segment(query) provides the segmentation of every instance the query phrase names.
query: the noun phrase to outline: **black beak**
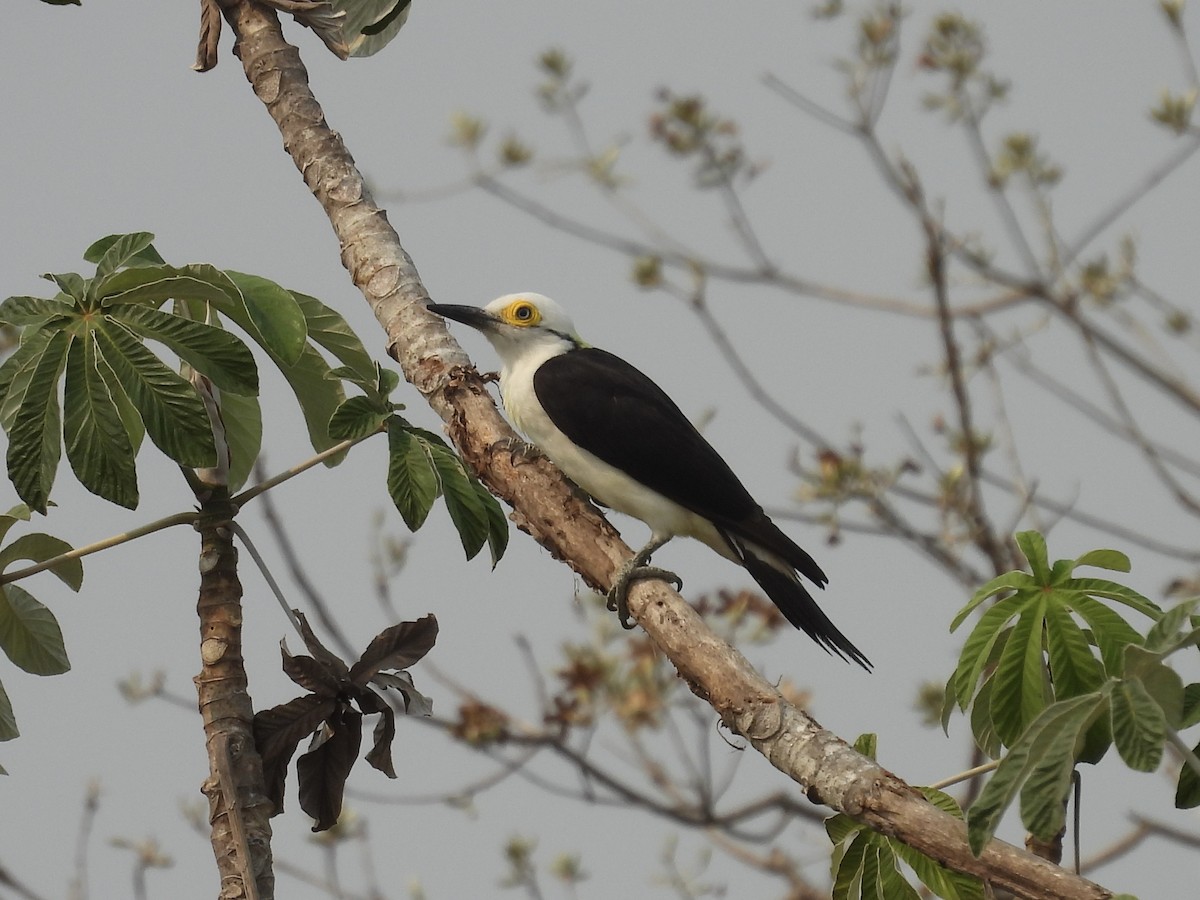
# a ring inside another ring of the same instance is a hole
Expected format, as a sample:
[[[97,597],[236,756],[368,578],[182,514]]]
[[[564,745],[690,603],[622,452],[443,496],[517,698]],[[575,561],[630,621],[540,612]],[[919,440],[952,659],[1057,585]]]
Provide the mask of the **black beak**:
[[[437,304],[428,304],[426,309],[445,318],[453,320],[485,332],[494,328],[498,323],[496,318],[481,308],[463,305]]]

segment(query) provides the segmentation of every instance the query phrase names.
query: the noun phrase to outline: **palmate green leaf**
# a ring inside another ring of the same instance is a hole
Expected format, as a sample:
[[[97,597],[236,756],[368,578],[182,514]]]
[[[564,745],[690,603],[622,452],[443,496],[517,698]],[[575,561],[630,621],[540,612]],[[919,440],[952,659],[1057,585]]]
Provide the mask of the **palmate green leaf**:
[[[76,310],[72,304],[56,299],[28,296],[10,296],[0,306],[0,322],[22,327],[41,325],[54,317],[72,315]]]
[[[330,353],[364,382],[375,381],[377,366],[358,337],[340,314],[316,298],[294,291],[289,291],[305,317],[308,339]]]
[[[1045,540],[1040,533],[1031,530],[1017,533],[1014,537],[1019,548],[1029,564],[1035,582],[1043,585],[1050,582],[1050,567]]]
[[[1037,586],[1028,574],[1018,571],[1013,571],[994,578],[974,593],[970,601],[960,610],[951,623],[950,631],[954,632],[971,613],[982,603],[996,594],[1011,590],[1031,589]]]
[[[1014,616],[1020,614],[1030,601],[1026,595],[1014,594],[997,602],[982,615],[965,642],[952,680],[954,692],[961,710],[965,710],[976,690],[983,671],[991,660],[993,649],[1004,630],[1006,623]]]
[[[1161,710],[1169,727],[1177,730],[1182,727],[1184,708],[1184,687],[1182,679],[1176,671],[1164,662],[1163,654],[1153,652],[1135,644],[1125,647],[1125,676],[1127,680],[1137,680]]]
[[[1010,633],[993,677],[994,683],[991,699],[991,717],[997,733],[1007,746],[1011,746],[1046,706],[1046,684],[1042,647],[1042,636],[1045,601],[1037,598],[1027,606]]]
[[[151,244],[155,236],[147,231],[128,234],[112,234],[97,240],[84,251],[83,258],[90,263],[99,264],[116,246],[121,245],[124,249],[116,254],[122,258],[111,268],[126,267],[140,267],[165,265],[165,261]]]
[[[70,667],[60,627],[50,610],[16,584],[0,585],[0,647],[13,663],[31,674],[54,675],[68,671]]]
[[[244,307],[263,346],[282,361],[293,366],[300,362],[302,353],[307,347],[308,332],[304,314],[299,304],[292,294],[274,282],[259,276],[226,270],[224,274],[234,283],[240,292]]]
[[[121,305],[138,304],[157,308],[169,299],[206,301],[223,309],[242,305],[238,287],[220,270],[205,263],[178,267],[164,265],[124,269],[107,278],[98,294],[105,308]]]
[[[221,401],[221,414],[225,427],[225,433],[230,452],[229,491],[237,491],[247,482],[261,450],[262,434],[262,421],[260,404],[257,397],[232,394],[223,394]]]
[[[2,683],[0,683],[0,742],[12,740],[20,736],[11,702]],[[0,768],[0,774],[4,774],[2,768]]]
[[[1082,595],[1105,598],[1116,601],[1139,612],[1156,621],[1163,615],[1161,608],[1139,593],[1125,586],[1105,579],[1074,578],[1064,587],[1070,591],[1071,596]]]
[[[1045,605],[1046,632],[1050,670],[1053,674],[1053,688],[1056,699],[1061,699],[1095,691],[1104,680],[1103,666],[1094,654],[1086,636],[1064,605],[1052,602]]]
[[[1124,679],[1115,685],[1110,699],[1113,740],[1122,759],[1128,766],[1136,771],[1152,772],[1157,769],[1161,761],[1166,731],[1166,721],[1162,710],[1138,679]]]
[[[348,399],[341,403],[329,421],[329,435],[338,440],[351,440],[366,436],[380,430],[391,413],[391,409],[382,409],[370,397],[359,395]]]
[[[1094,639],[1100,650],[1106,674],[1110,676],[1119,676],[1123,674],[1125,657],[1124,656],[1125,647],[1131,644],[1140,644],[1143,638],[1118,614],[1103,603],[1084,595],[1077,595],[1072,598],[1071,605],[1075,612],[1086,621],[1090,628]]]
[[[5,571],[13,561],[22,560],[40,563],[69,552],[73,549],[69,543],[53,536],[36,532],[23,535],[0,549],[0,572]],[[77,592],[81,587],[83,576],[82,560],[70,559],[58,563],[49,570],[67,586]]]
[[[976,695],[970,714],[970,723],[972,734],[979,749],[991,759],[999,758],[1003,749],[1003,743],[997,733],[992,718],[991,701],[994,674],[986,679]]]
[[[1065,819],[1065,802],[1069,794],[1076,762],[1073,753],[1069,752],[1065,741],[1035,762],[1020,792],[1020,814],[1022,823],[1027,830],[1042,841],[1050,841],[1062,829]]]
[[[88,283],[83,277],[76,273],[48,273],[40,276],[44,279],[55,283],[64,294],[75,300],[83,301],[86,297]]]
[[[993,834],[1002,816],[1031,772],[1051,756],[1058,758],[1073,754],[1079,735],[1107,701],[1107,690],[1058,702],[1046,708],[1012,747],[983,789],[967,815],[969,844],[973,853],[978,856]]]
[[[840,854],[835,854],[832,865],[832,900],[849,900],[857,895],[855,891],[856,886],[861,886],[862,872],[866,855],[871,847],[869,837],[860,830],[844,848]]]
[[[1088,566],[1126,573],[1132,569],[1128,556],[1120,551],[1108,549],[1098,549],[1086,553],[1074,560],[1073,567]]]
[[[387,482],[388,492],[410,531],[417,531],[425,521],[440,490],[439,480],[428,445],[413,435],[398,416],[388,420],[389,458]]]
[[[145,435],[145,426],[138,411],[114,372],[105,360],[97,355],[96,368],[115,404],[131,445],[133,455],[136,456],[140,449]]]
[[[51,338],[56,332],[51,329],[26,328],[22,335],[22,340],[16,351],[0,366],[0,426],[9,431],[24,398],[34,371]]]
[[[68,461],[81,484],[90,491],[105,499],[131,509],[136,507],[139,501],[134,447],[116,402],[110,394],[108,384],[97,366],[98,358],[93,335],[85,334],[72,342],[67,358],[64,397],[63,433]]]
[[[1166,610],[1160,618],[1147,633],[1145,640],[1145,646],[1148,650],[1155,651],[1165,656],[1182,647],[1194,645],[1200,637],[1200,629],[1195,628],[1192,618],[1200,604],[1200,597],[1183,601]]]
[[[8,475],[20,497],[32,509],[45,514],[50,490],[53,483],[61,453],[61,414],[57,394],[57,385],[65,363],[69,342],[68,336],[62,332],[57,332],[49,338],[41,355],[30,367],[28,384],[9,430],[9,444],[7,454]]]
[[[1200,774],[1186,761],[1181,770],[1174,801],[1175,807],[1181,809],[1189,809],[1200,806]],[[1192,754],[1200,759],[1200,743],[1192,749]]]
[[[149,249],[150,255],[141,257],[145,264],[154,264],[153,258],[158,256],[151,246],[155,235],[147,232],[138,232],[121,235],[111,235],[103,239],[106,245],[98,258],[88,260],[96,263],[96,271],[92,280],[91,295],[97,296],[101,295],[104,280],[118,269],[129,265],[131,261],[135,261]],[[99,249],[98,242],[92,244],[85,253],[85,259]],[[159,258],[158,263],[164,262]]]
[[[119,324],[110,320],[101,322],[94,332],[105,360],[120,380],[138,411],[152,441],[169,457],[182,465],[192,467],[209,467],[216,464],[216,452],[208,416],[202,401],[190,383],[168,368],[149,350]]]
[[[257,395],[259,388],[257,369],[252,352],[240,339],[226,330],[149,307],[126,304],[110,308],[108,315],[135,333],[165,345],[181,359],[206,376],[223,392],[244,395]]]

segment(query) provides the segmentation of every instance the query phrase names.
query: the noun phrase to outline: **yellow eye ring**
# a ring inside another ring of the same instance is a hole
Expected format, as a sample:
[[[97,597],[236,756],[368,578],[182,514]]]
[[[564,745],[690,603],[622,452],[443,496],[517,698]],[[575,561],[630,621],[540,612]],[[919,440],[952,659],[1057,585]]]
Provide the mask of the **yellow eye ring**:
[[[518,300],[508,306],[504,311],[503,318],[510,324],[525,327],[537,325],[541,320],[541,315],[536,305],[526,300]]]

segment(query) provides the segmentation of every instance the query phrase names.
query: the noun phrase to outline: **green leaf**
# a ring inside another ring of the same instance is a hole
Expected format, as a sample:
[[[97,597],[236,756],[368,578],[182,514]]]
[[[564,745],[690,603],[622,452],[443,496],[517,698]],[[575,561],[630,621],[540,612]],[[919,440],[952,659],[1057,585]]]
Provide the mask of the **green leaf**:
[[[855,751],[864,756],[872,760],[877,759],[877,753],[878,739],[877,734],[868,732],[858,736],[852,745]]]
[[[481,494],[481,500],[484,504],[488,520],[488,544],[493,570],[505,553],[509,539],[509,531],[508,520],[498,500],[481,484],[476,481],[477,492]]]
[[[0,683],[0,742],[12,740],[19,736],[19,731],[17,727],[14,713],[10,700],[2,683]]]
[[[1031,530],[1016,533],[1015,537],[1016,543],[1028,562],[1035,582],[1044,586],[1050,582],[1049,564],[1046,545],[1043,537],[1040,533]]]
[[[1073,749],[1078,739],[1072,742],[1069,730],[1054,746],[1037,760],[1020,792],[1020,813],[1022,823],[1028,831],[1041,840],[1050,842],[1059,833],[1065,821],[1067,798],[1069,794],[1076,762]]]
[[[304,314],[299,304],[292,294],[274,282],[259,276],[226,270],[225,275],[236,285],[241,294],[245,309],[264,347],[288,365],[295,365],[300,362],[302,353],[307,347],[308,332]]]
[[[1185,762],[1181,770],[1174,802],[1177,809],[1189,809],[1200,806],[1200,774],[1189,764]],[[1200,757],[1200,743],[1191,750],[1194,756]]]
[[[1106,674],[1117,677],[1123,674],[1125,647],[1131,644],[1140,644],[1143,638],[1118,614],[1103,603],[1081,594],[1072,598],[1071,606],[1089,625],[1096,643],[1099,647]]]
[[[10,296],[0,306],[0,321],[16,326],[25,327],[33,325],[40,325],[57,316],[69,316],[76,312],[72,304],[55,299],[27,296]]]
[[[359,395],[348,399],[341,403],[329,421],[329,432],[331,437],[340,440],[356,439],[377,432],[390,415],[390,410],[382,410],[370,397]]]
[[[124,304],[141,304],[156,308],[168,300],[194,300],[210,302],[222,309],[238,307],[244,312],[240,294],[236,286],[224,273],[212,266],[199,264],[180,267],[164,265],[124,269],[107,279],[98,293],[106,308]]]
[[[97,355],[96,368],[116,406],[130,443],[132,455],[136,457],[145,436],[145,427],[140,414],[114,372],[105,360]]]
[[[70,669],[61,631],[51,611],[16,584],[0,585],[0,646],[13,663],[31,674],[44,675],[62,674]]]
[[[1058,702],[1046,708],[1012,747],[983,789],[967,815],[969,844],[973,853],[978,856],[993,834],[1001,818],[1029,774],[1052,754],[1057,759],[1072,754],[1080,733],[1106,701],[1106,691],[1096,693]]]
[[[1147,598],[1127,587],[1105,579],[1077,578],[1069,580],[1069,588],[1073,597],[1076,593],[1096,597],[1102,597],[1116,601],[1131,608],[1156,621],[1163,615],[1162,610]]]
[[[80,482],[88,490],[109,501],[131,509],[138,505],[138,494],[134,448],[117,404],[109,392],[108,384],[99,370],[94,337],[86,333],[72,342],[67,358],[64,397],[63,431],[68,461]]]
[[[834,856],[832,874],[833,881],[832,894],[833,900],[847,900],[854,896],[853,889],[856,884],[861,884],[861,879],[865,856],[871,847],[870,836],[860,830],[846,847],[840,856]]]
[[[6,571],[10,564],[17,560],[27,560],[37,564],[69,552],[73,549],[69,543],[47,534],[34,532],[23,535],[4,547],[0,551],[0,572]],[[81,587],[83,576],[83,567],[81,559],[70,559],[57,564],[49,570],[76,593]]]
[[[969,602],[960,610],[951,623],[950,631],[954,632],[971,613],[981,604],[994,595],[1005,591],[1027,589],[1035,586],[1029,575],[1023,572],[1016,571],[1003,574],[993,579],[975,592]]]
[[[432,461],[437,472],[444,501],[451,518],[458,532],[467,558],[474,558],[489,539],[489,516],[484,503],[475,489],[475,479],[460,459],[436,434],[420,429],[412,429],[418,438],[427,442],[430,448]]]
[[[1191,683],[1186,686],[1184,690],[1183,710],[1179,730],[1186,729],[1200,722],[1200,683]]]
[[[152,257],[158,256],[151,246],[154,236],[146,231],[121,235],[111,235],[104,239],[107,245],[98,259],[88,260],[96,263],[96,272],[92,284],[92,294],[98,294],[100,286],[106,278],[118,269],[128,265],[131,261],[136,260],[150,248]],[[98,242],[92,244],[85,253],[85,259],[98,248]],[[154,260],[142,257],[143,265],[153,264]]]
[[[1169,727],[1177,729],[1182,727],[1184,708],[1184,684],[1177,672],[1164,662],[1162,654],[1149,651],[1137,645],[1130,645],[1125,648],[1126,659],[1124,669],[1126,679],[1136,679],[1162,711]]]
[[[1127,573],[1132,569],[1128,556],[1120,551],[1108,549],[1098,549],[1086,553],[1074,560],[1073,569],[1082,566],[1089,566]]]
[[[118,321],[135,333],[165,345],[181,359],[206,376],[224,392],[245,395],[257,395],[259,388],[258,374],[253,355],[241,340],[226,330],[145,306],[121,305],[110,308],[109,317]]]
[[[986,679],[976,695],[970,716],[970,723],[972,734],[979,749],[991,759],[999,758],[1003,749],[1003,744],[993,724],[991,705],[994,674]]]
[[[388,420],[389,458],[387,485],[389,494],[409,529],[414,532],[422,526],[439,492],[439,480],[428,446],[409,431],[397,416]]]
[[[88,282],[76,273],[48,273],[41,275],[43,279],[51,281],[56,284],[63,293],[74,300],[81,301],[85,299],[87,294]]]
[[[1049,664],[1055,697],[1061,699],[1092,692],[1104,681],[1103,666],[1095,656],[1085,634],[1064,606],[1051,602],[1046,606],[1046,636],[1049,655]]]
[[[57,384],[65,363],[69,342],[68,336],[63,332],[56,332],[48,341],[38,361],[32,366],[28,384],[10,429],[7,455],[8,475],[22,500],[35,510],[45,514],[50,490],[54,480],[62,449],[61,414],[57,396]]]
[[[250,475],[261,450],[262,432],[262,422],[259,398],[252,396],[246,396],[230,393],[221,396],[221,413],[230,453],[229,491],[234,492],[244,486]]]
[[[1152,772],[1156,770],[1161,760],[1166,731],[1166,722],[1162,710],[1138,680],[1126,679],[1116,684],[1111,697],[1111,712],[1113,740],[1122,759],[1128,766],[1136,771]]]
[[[9,430],[16,413],[24,397],[32,373],[56,330],[49,328],[36,328],[28,327],[22,332],[20,345],[0,366],[0,425]]]
[[[1042,629],[1045,601],[1039,599],[1028,605],[1013,628],[1002,653],[995,673],[991,707],[993,723],[997,733],[1007,746],[1011,746],[1046,706],[1042,643]]]
[[[97,240],[85,250],[83,257],[86,261],[97,264],[116,246],[121,245],[127,249],[117,254],[120,258],[118,263],[112,267],[139,267],[165,265],[164,261],[152,244],[155,235],[146,232],[127,234],[112,234]]]
[[[365,384],[375,380],[377,366],[357,336],[342,316],[316,298],[292,290],[291,295],[303,313],[307,329],[308,339],[328,351],[346,367],[353,371]],[[391,391],[384,391],[385,396]]]
[[[969,704],[984,669],[990,661],[993,649],[999,639],[1008,620],[1019,613],[1030,603],[1025,595],[1018,593],[997,602],[982,615],[965,642],[953,677],[954,691],[961,709],[965,710]]]
[[[168,368],[131,334],[118,324],[110,320],[102,323],[94,331],[105,359],[126,389],[141,418],[152,441],[169,457],[182,465],[192,467],[209,467],[216,464],[216,451],[207,412],[202,401],[190,383]]]
[[[1182,647],[1194,644],[1200,637],[1200,630],[1192,626],[1191,618],[1200,604],[1200,598],[1193,598],[1179,603],[1165,611],[1162,616],[1148,631],[1145,640],[1145,645],[1148,650],[1156,651],[1164,656]]]

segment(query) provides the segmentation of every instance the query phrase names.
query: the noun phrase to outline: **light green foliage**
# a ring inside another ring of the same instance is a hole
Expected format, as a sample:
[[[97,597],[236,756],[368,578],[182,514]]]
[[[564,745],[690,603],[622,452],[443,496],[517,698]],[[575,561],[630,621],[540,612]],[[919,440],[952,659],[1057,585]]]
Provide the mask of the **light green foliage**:
[[[947,684],[943,723],[955,706],[970,713],[972,731],[978,745],[994,758],[1009,749],[967,816],[971,846],[977,854],[989,840],[1006,809],[1019,794],[1022,822],[1037,837],[1049,841],[1064,826],[1064,804],[1077,763],[1099,761],[1113,744],[1126,764],[1137,771],[1155,771],[1161,761],[1164,743],[1177,731],[1200,720],[1200,686],[1186,686],[1165,660],[1171,653],[1200,641],[1200,622],[1194,614],[1198,600],[1181,604],[1166,612],[1127,586],[1105,579],[1076,577],[1075,569],[1086,566],[1129,572],[1129,559],[1115,550],[1095,550],[1073,560],[1049,562],[1043,537],[1034,532],[1021,532],[1015,537],[1031,571],[1005,573],[982,587],[954,620],[952,631],[986,601],[1000,596],[979,618],[965,644],[955,671]],[[1115,602],[1150,618],[1152,625],[1144,636],[1111,607]],[[1186,766],[1178,798],[1200,805],[1200,783]]]
[[[841,813],[825,820],[826,831],[834,846],[831,870],[834,900],[917,900],[921,895],[905,878],[901,864],[906,865],[929,891],[945,900],[983,900],[983,884],[975,878],[947,869],[929,857],[900,842],[873,831]],[[925,798],[944,811],[960,819],[963,815],[956,802],[949,795],[931,788],[921,788]],[[869,734],[859,737],[854,746],[862,754],[875,759],[876,736]]]

